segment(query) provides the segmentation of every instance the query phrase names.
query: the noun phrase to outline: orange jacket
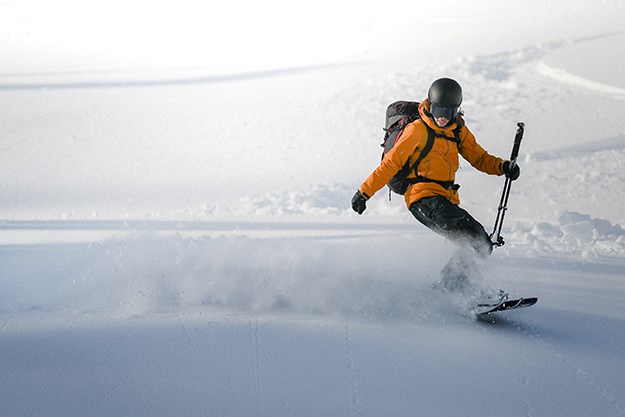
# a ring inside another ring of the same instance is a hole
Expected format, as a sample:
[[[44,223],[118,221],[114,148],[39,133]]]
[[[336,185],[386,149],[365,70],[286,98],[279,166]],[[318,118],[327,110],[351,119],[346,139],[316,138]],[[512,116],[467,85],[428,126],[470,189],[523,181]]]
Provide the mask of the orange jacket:
[[[431,151],[426,155],[417,168],[419,175],[436,181],[455,182],[455,174],[459,166],[458,154],[462,155],[464,159],[477,169],[485,173],[493,175],[503,175],[501,168],[503,160],[488,153],[478,144],[473,134],[466,126],[462,127],[459,137],[461,142],[457,144],[439,136],[455,137],[453,131],[457,126],[456,122],[444,128],[439,128],[429,115],[429,102],[426,98],[421,104],[419,110],[421,119],[407,125],[395,145],[385,156],[381,163],[358,189],[370,197],[386,185],[390,180],[404,165],[409,160],[411,165],[416,161],[427,141],[428,134],[424,122],[435,131],[435,139]],[[410,186],[404,196],[407,206],[423,198],[438,195],[448,198],[452,203],[456,204],[460,202],[457,190],[448,190],[439,184],[431,182],[420,182]],[[412,171],[407,178],[414,178],[416,174]]]

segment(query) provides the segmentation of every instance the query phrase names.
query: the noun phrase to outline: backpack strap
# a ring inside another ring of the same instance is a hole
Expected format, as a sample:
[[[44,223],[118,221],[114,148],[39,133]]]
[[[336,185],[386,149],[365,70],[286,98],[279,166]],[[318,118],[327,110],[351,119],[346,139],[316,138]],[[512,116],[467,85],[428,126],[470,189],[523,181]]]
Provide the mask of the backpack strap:
[[[425,145],[417,159],[411,167],[409,172],[414,171],[415,175],[415,178],[406,179],[409,184],[415,184],[421,182],[434,182],[449,190],[458,190],[461,186],[450,181],[440,181],[427,178],[418,174],[418,166],[431,150],[433,146],[436,136],[434,130],[425,123],[423,123],[428,133],[428,137]],[[437,137],[456,143],[458,146],[460,143],[460,133],[464,125],[464,120],[460,118],[457,126],[454,130],[454,138],[442,135]]]
[[[428,135],[427,140],[425,145],[421,151],[420,154],[415,162],[410,168],[409,172],[414,171],[415,175],[418,177],[417,169],[420,163],[431,150],[433,146],[435,138],[435,133],[432,128],[431,128],[426,124],[428,123],[422,122],[425,127]]]

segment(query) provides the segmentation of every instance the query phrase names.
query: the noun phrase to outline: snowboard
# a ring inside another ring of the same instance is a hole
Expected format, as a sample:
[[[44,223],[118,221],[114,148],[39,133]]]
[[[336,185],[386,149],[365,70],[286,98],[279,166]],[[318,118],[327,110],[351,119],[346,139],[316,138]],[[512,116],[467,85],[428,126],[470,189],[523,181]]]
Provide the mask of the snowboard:
[[[513,309],[529,307],[537,303],[538,298],[534,297],[528,298],[522,298],[511,300],[506,300],[494,305],[490,304],[477,304],[476,315],[481,316],[488,315],[493,313],[511,310]]]

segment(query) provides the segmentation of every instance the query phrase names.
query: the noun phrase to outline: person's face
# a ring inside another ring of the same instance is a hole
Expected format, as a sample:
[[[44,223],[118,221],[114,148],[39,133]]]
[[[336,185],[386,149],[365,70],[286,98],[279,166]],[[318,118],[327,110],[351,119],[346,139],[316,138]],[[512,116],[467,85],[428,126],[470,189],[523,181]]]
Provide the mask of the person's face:
[[[439,117],[435,117],[434,120],[436,124],[440,127],[444,127],[449,123],[450,119],[448,119],[443,116]]]
[[[459,109],[458,107],[450,107],[448,108],[440,106],[435,103],[431,103],[430,108],[431,115],[435,122],[439,127],[445,127],[451,120],[455,118],[458,113]]]

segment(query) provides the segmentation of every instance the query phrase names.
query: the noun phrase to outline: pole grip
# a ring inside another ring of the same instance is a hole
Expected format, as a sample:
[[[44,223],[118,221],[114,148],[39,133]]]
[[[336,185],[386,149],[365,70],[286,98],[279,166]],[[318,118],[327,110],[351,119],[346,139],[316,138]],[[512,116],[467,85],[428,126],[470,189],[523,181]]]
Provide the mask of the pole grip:
[[[517,125],[517,129],[514,141],[513,149],[512,150],[510,160],[512,164],[516,164],[516,160],[519,152],[520,146],[524,131],[524,126],[525,126],[523,122],[518,122]]]

